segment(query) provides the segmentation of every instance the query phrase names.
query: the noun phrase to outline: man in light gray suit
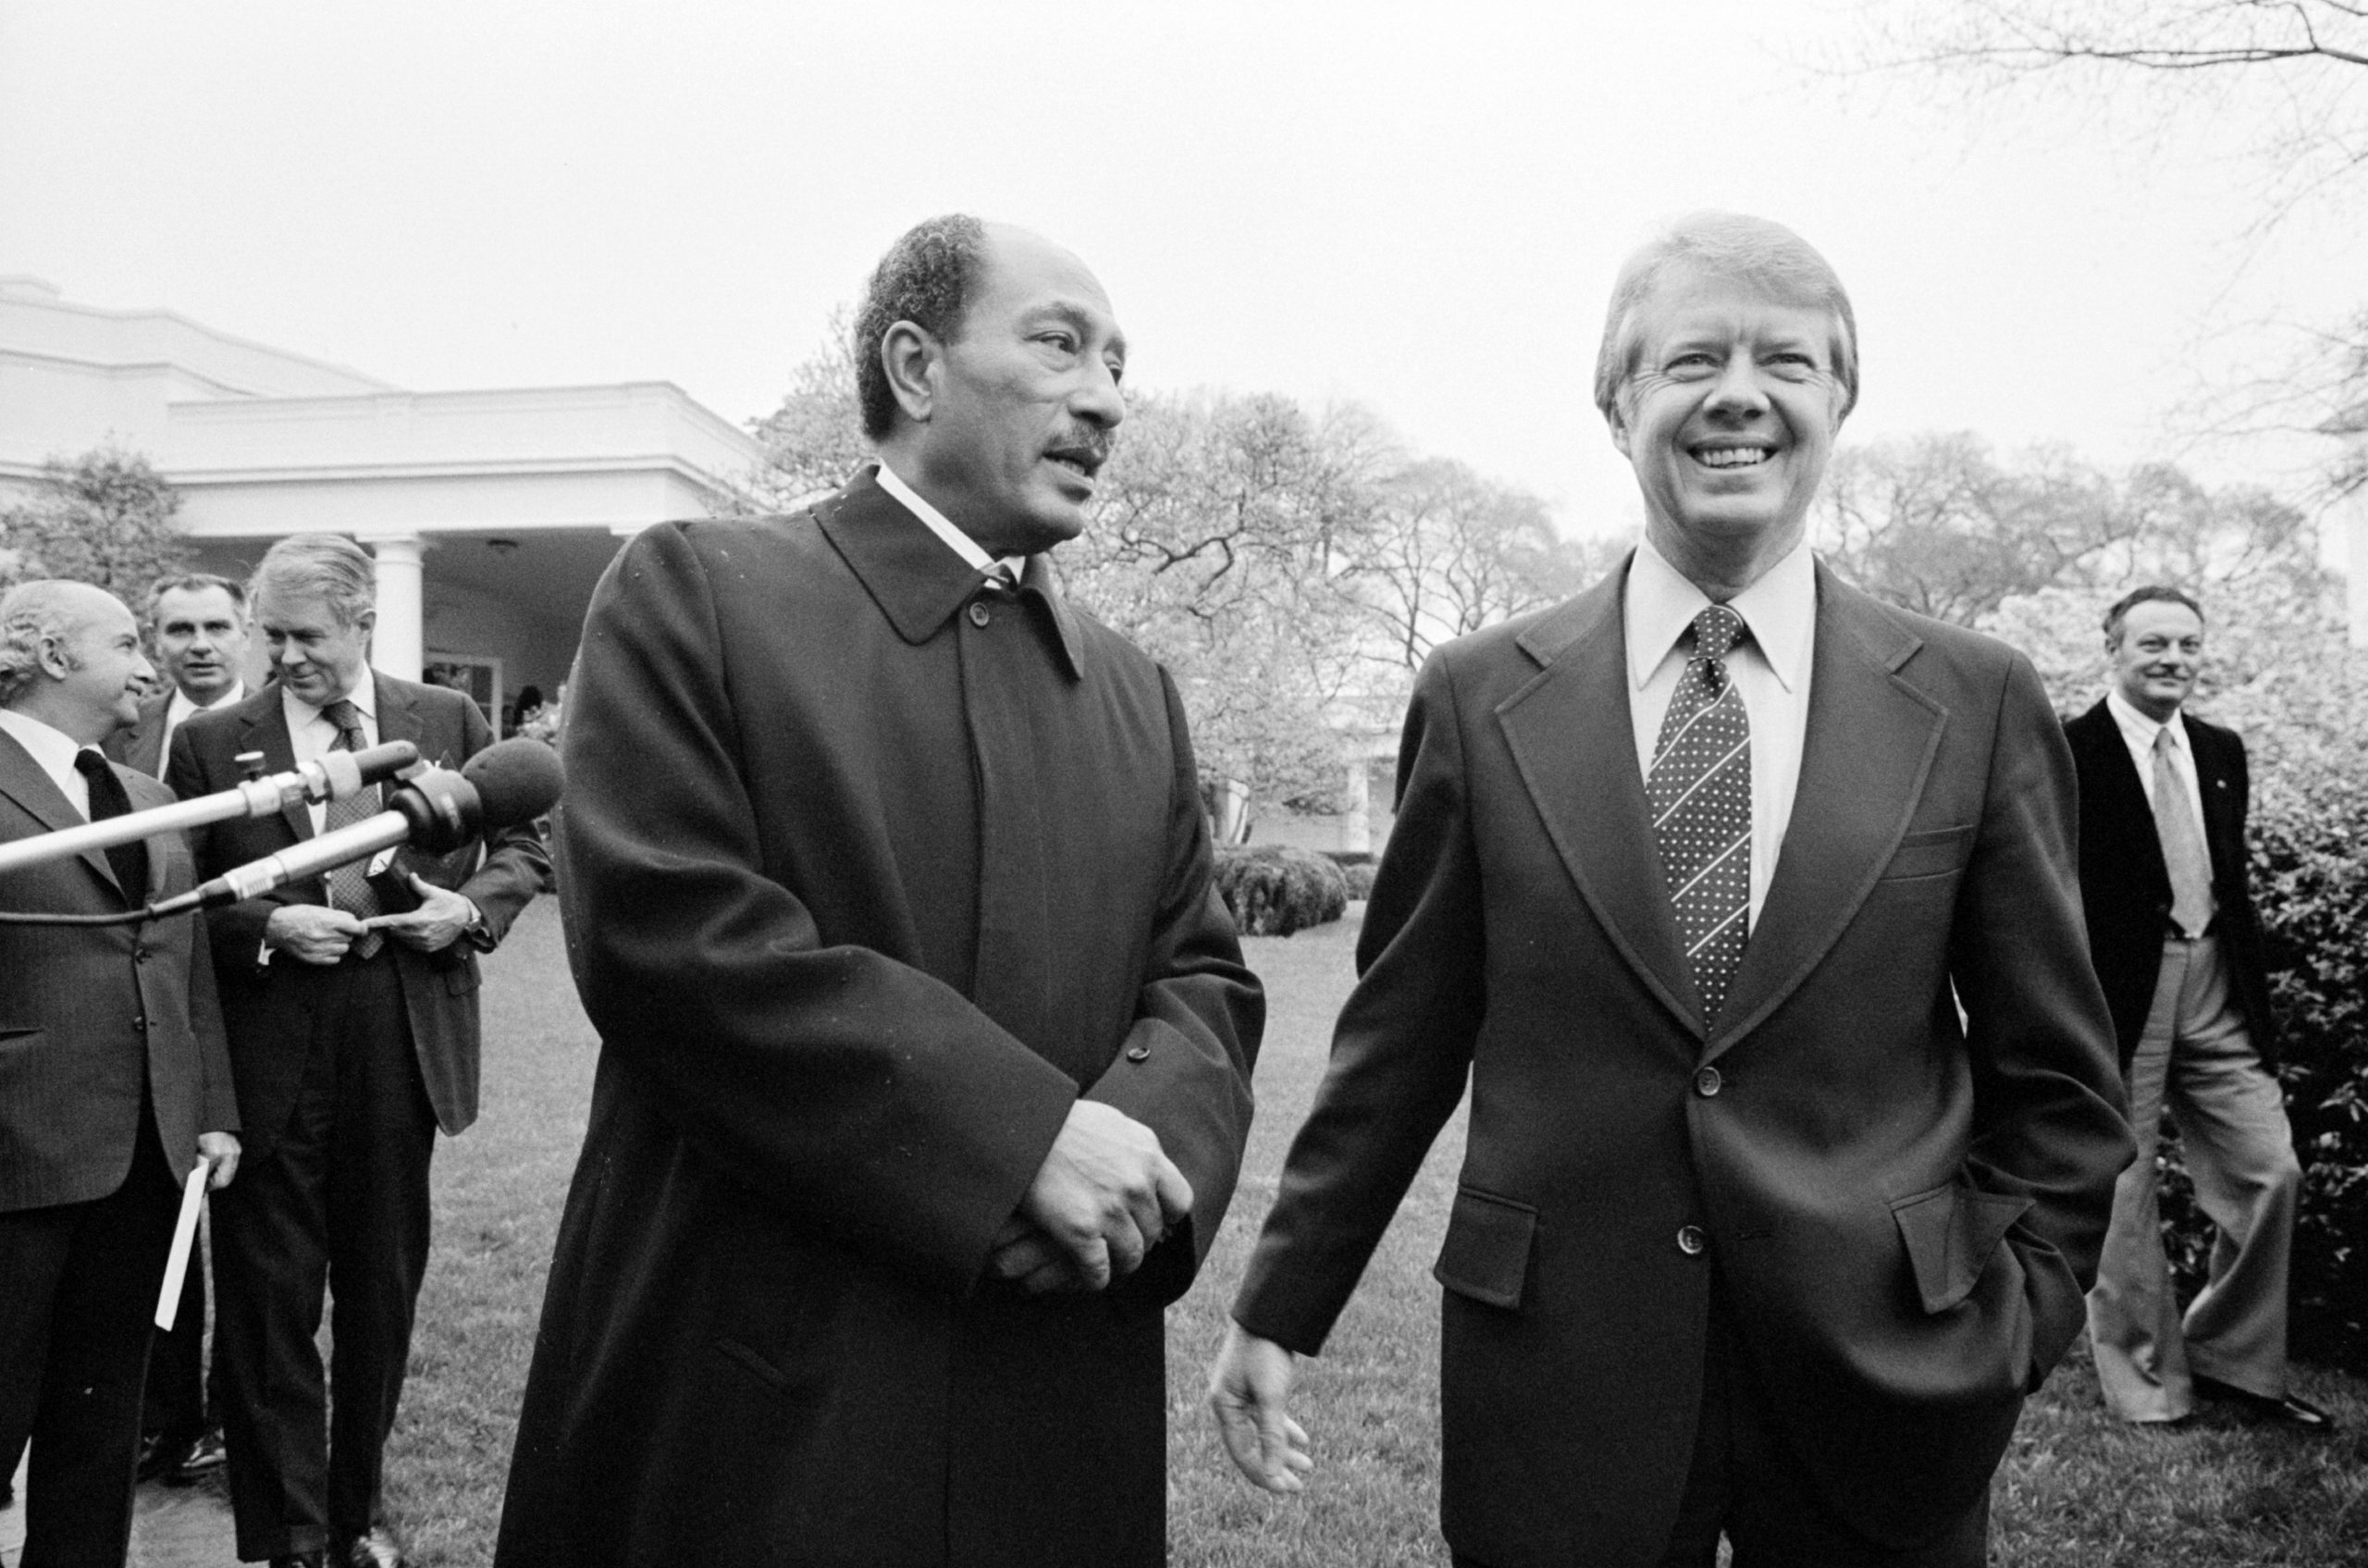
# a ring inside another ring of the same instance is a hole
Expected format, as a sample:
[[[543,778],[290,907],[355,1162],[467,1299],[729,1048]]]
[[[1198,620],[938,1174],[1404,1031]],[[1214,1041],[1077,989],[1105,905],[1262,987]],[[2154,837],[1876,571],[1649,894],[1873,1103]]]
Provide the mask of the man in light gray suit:
[[[202,1158],[216,1189],[230,1181],[239,1156],[235,1104],[202,919],[145,924],[0,925],[0,1453],[14,1455],[32,1438],[24,1568],[112,1568],[126,1558],[148,1337],[181,1182]],[[49,581],[22,584],[0,599],[0,841],[25,839],[172,800],[165,786],[103,759],[97,746],[135,715],[137,685],[151,674],[131,613],[110,595],[86,584]],[[92,851],[0,874],[0,909],[84,916],[122,912],[191,888],[194,863],[180,833],[164,833],[106,851]]]

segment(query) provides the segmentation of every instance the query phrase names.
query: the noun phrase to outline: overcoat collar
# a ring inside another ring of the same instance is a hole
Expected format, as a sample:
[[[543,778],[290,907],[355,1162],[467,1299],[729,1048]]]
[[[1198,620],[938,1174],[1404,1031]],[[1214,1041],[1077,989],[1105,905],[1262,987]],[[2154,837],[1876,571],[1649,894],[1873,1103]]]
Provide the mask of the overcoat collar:
[[[85,826],[89,821],[68,799],[49,775],[15,737],[0,730],[0,791],[52,832]],[[87,848],[77,857],[109,886],[122,892],[105,851]],[[161,887],[165,870],[164,858],[153,836],[144,842],[151,890]]]
[[[1497,716],[1522,777],[1573,882],[1622,957],[1654,995],[1702,1042],[1705,1061],[1724,1052],[1796,990],[1847,928],[1906,831],[1948,715],[1897,673],[1922,642],[1896,614],[1838,580],[1820,563],[1808,719],[1796,799],[1770,890],[1727,1001],[1714,1025],[1705,1019],[1684,956],[1650,822],[1630,718],[1621,609],[1625,566],[1526,629],[1518,640],[1541,672],[1499,707]]]
[[[815,507],[818,524],[903,639],[915,646],[929,640],[989,580],[987,573],[968,567],[919,520],[878,485],[873,466],[868,464],[841,492]],[[1045,555],[1030,555],[1018,592],[1041,604],[1054,629],[1062,662],[1071,679],[1082,678],[1081,641],[1073,613],[1057,589]]]

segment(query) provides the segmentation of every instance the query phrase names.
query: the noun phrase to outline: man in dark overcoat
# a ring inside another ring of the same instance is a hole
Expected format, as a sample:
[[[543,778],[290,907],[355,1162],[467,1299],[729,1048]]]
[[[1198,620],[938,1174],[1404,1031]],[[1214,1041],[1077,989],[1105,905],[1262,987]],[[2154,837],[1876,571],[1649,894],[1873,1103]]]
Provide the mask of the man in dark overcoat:
[[[631,542],[597,590],[569,694],[558,840],[563,911],[578,987],[603,1043],[588,1129],[556,1250],[496,1554],[499,1564],[1139,1565],[1165,1562],[1164,1307],[1187,1289],[1229,1202],[1246,1132],[1264,1001],[1218,896],[1179,694],[1160,667],[1062,599],[1043,551],[1078,532],[1120,418],[1124,347],[1101,286],[1075,257],[1028,233],[953,216],[907,232],[874,273],[856,331],[859,389],[882,464],[796,516],[656,526]]]
[[[2090,1343],[2106,1408],[2128,1423],[2179,1423],[2194,1412],[2199,1394],[2306,1433],[2332,1430],[2331,1416],[2290,1390],[2286,1350],[2290,1244],[2302,1178],[2276,1072],[2276,1042],[2261,927],[2251,895],[2246,834],[2250,779],[2242,737],[2184,710],[2204,661],[2205,625],[2200,603],[2176,587],[2144,586],[2107,611],[2104,641],[2113,678],[2106,696],[2066,726],[2080,784],[2080,864],[2084,914],[2094,964],[2112,1012],[2140,1154],[2117,1185],[2113,1220],[2089,1309]],[[2186,1168],[2216,1232],[2206,1283],[2182,1315],[2171,1283],[2162,1233],[2155,1150],[2166,1109],[2179,1130]]]
[[[1362,976],[1244,1280],[1211,1394],[1231,1451],[1258,1483],[1293,1490],[1311,1460],[1286,1408],[1297,1354],[1317,1352],[1438,1130],[1471,1086],[1467,1152],[1442,1248],[1442,1528],[1459,1563],[1495,1568],[1711,1568],[1723,1537],[1754,1568],[1970,1568],[1986,1561],[1988,1485],[2022,1405],[2078,1332],[2115,1175],[2129,1158],[2104,1004],[2085,957],[2073,854],[2074,776],[2059,728],[2030,662],[1993,640],[1875,601],[1814,561],[1805,518],[1858,382],[1855,317],[1832,267],[1792,231],[1758,218],[1706,213],[1681,221],[1630,259],[1608,311],[1596,395],[1644,498],[1645,537],[1625,565],[1564,605],[1448,644],[1418,678],[1400,762],[1400,804],[1357,953]]]

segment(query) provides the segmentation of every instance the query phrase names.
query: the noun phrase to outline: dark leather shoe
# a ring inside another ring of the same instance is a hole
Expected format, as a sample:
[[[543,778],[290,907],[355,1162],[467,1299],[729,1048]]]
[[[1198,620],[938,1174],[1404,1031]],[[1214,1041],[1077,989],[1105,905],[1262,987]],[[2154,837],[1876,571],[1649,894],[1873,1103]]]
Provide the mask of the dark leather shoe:
[[[2305,1433],[2328,1434],[2337,1429],[2334,1417],[2308,1401],[2291,1394],[2279,1397],[2264,1396],[2200,1375],[2192,1378],[2196,1390],[2209,1398],[2235,1405],[2250,1414],[2253,1419],[2286,1426]]]
[[[326,1568],[324,1552],[314,1551],[273,1556],[268,1561],[268,1568]]]
[[[331,1568],[403,1568],[405,1560],[401,1549],[390,1534],[383,1528],[375,1527],[364,1535],[347,1538],[333,1548]]]
[[[176,1464],[162,1473],[161,1478],[167,1487],[185,1488],[200,1484],[207,1472],[219,1468],[227,1462],[224,1438],[218,1429],[209,1429],[190,1444]]]

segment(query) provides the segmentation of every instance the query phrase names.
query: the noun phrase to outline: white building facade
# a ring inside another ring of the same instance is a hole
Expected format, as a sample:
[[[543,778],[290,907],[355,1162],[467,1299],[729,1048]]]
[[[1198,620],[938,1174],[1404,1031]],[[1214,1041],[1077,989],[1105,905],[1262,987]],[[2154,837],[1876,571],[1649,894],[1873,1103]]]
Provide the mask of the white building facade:
[[[464,685],[497,716],[528,685],[550,697],[565,678],[593,586],[625,537],[654,522],[706,514],[761,462],[752,438],[665,382],[454,392],[409,392],[351,370],[231,337],[163,310],[113,311],[69,302],[53,284],[0,277],[0,500],[23,490],[51,457],[70,459],[106,443],[145,457],[183,496],[180,522],[197,549],[199,569],[242,580],[274,539],[305,531],[350,534],[376,557],[379,587],[373,663],[390,674]]]

